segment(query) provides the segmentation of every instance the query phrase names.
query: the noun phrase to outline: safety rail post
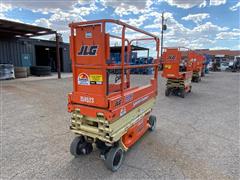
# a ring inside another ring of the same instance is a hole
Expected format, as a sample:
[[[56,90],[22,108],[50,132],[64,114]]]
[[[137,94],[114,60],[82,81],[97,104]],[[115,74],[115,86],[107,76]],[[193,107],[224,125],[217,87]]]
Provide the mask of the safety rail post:
[[[131,53],[130,55],[131,50],[131,46],[128,42],[127,51],[127,64],[130,65],[130,60],[131,56],[130,58]],[[130,75],[131,69],[128,69],[127,72],[127,81],[128,85],[127,83],[128,87],[130,87]]]
[[[121,55],[121,92],[123,97],[124,91],[124,80],[125,82],[124,77],[124,63],[125,47],[125,28],[126,30],[125,24],[122,29],[122,40]]]

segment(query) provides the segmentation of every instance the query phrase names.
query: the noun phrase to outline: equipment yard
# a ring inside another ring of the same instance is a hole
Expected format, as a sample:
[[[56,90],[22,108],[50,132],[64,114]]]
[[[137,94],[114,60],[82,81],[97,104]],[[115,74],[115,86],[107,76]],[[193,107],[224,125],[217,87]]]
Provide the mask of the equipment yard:
[[[1,171],[0,178],[5,179],[235,179],[239,179],[239,108],[239,73],[212,72],[204,77],[200,83],[194,83],[192,90],[184,99],[175,96],[165,97],[166,80],[159,77],[157,101],[152,114],[157,116],[157,128],[153,132],[145,134],[126,154],[122,167],[115,173],[108,170],[103,164],[95,147],[92,154],[75,158],[69,153],[69,147],[74,135],[69,129],[71,115],[67,111],[67,94],[72,91],[72,78],[25,81],[14,80],[1,82],[1,155]],[[137,77],[134,83],[139,84],[144,83],[144,75],[133,75]]]

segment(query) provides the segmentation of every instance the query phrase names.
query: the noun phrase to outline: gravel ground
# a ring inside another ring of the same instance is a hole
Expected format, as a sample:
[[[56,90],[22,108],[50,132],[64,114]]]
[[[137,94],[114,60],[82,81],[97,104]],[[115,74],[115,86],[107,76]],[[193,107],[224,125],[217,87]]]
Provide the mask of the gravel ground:
[[[199,84],[194,83],[192,92],[183,99],[175,96],[164,97],[165,83],[163,79],[159,79],[159,94],[157,103],[152,114],[157,115],[158,123],[156,131],[144,135],[127,153],[122,168],[117,172],[113,173],[106,169],[102,161],[98,156],[98,152],[95,148],[92,154],[75,159],[69,154],[69,146],[74,136],[69,130],[70,115],[67,111],[67,93],[71,91],[72,85],[71,78],[56,80],[22,81],[7,81],[1,82],[1,95],[0,99],[1,105],[1,171],[0,178],[5,179],[125,179],[229,179],[239,179],[239,88],[239,73],[231,73],[218,72],[208,74]],[[133,81],[137,83],[143,83],[143,76]]]

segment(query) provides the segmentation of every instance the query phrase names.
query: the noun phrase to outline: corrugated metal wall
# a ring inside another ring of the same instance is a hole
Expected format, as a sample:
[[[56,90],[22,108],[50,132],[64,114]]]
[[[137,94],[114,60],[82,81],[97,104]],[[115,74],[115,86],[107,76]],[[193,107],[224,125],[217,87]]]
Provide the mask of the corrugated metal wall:
[[[12,64],[15,66],[22,66],[22,55],[24,54],[28,54],[30,55],[31,63],[32,65],[36,65],[35,50],[35,45],[47,46],[50,47],[55,47],[55,42],[35,39],[21,39],[15,38],[9,39],[1,38],[0,41],[0,64],[3,63],[7,63]],[[62,48],[63,49],[62,54],[63,52],[62,58],[63,56],[63,71],[66,72],[70,72],[71,70],[71,61],[69,55],[69,44],[63,43],[61,43],[60,48]]]
[[[22,54],[26,53],[31,55],[32,56],[31,59],[33,59],[33,57],[34,49],[33,44],[26,43],[25,41],[18,41],[14,39],[0,39],[0,63],[8,63],[13,64],[16,66],[21,66],[21,54]]]

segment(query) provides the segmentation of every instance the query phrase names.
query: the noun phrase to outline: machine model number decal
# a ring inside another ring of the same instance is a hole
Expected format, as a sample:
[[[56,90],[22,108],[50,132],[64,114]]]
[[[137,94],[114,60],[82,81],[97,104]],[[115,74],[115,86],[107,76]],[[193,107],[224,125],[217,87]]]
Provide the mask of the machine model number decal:
[[[175,60],[176,56],[174,55],[169,55],[168,58],[170,60]]]
[[[96,45],[89,45],[91,46],[86,45],[82,45],[82,48],[81,46],[80,50],[77,55],[80,56],[96,56],[97,54],[98,46]]]
[[[89,76],[85,73],[80,73],[78,77],[78,85],[90,85],[90,83]]]
[[[80,96],[80,100],[81,102],[90,103],[94,103],[94,98],[92,97],[84,96]]]
[[[134,102],[133,105],[134,107],[148,99],[149,96],[146,96]]]
[[[101,74],[91,74],[90,77],[90,84],[92,84],[101,85],[103,82],[103,78]]]

